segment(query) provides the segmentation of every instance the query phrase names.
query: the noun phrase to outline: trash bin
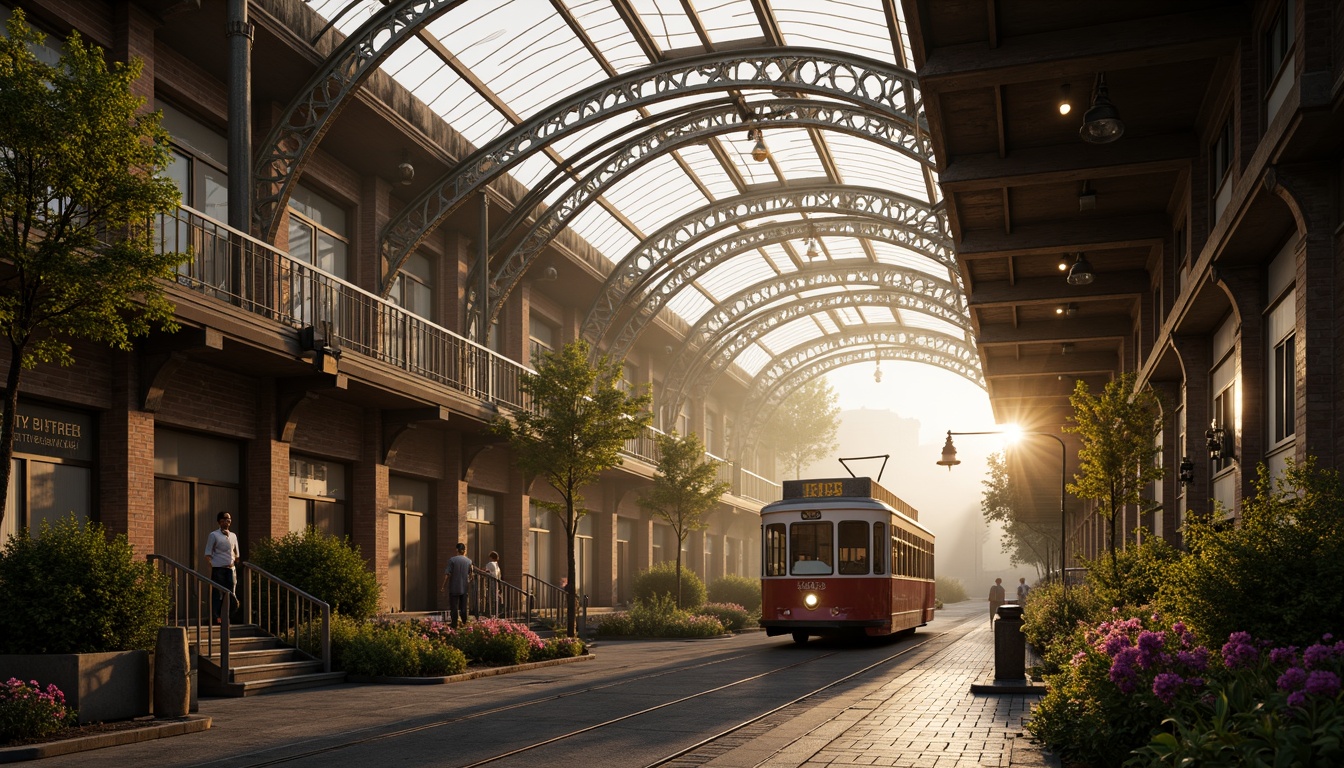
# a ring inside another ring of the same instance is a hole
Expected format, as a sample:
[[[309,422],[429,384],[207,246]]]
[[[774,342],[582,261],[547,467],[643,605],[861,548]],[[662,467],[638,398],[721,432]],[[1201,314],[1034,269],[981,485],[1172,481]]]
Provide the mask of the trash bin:
[[[1004,680],[1020,681],[1026,678],[1025,656],[1026,652],[1025,638],[1022,632],[1022,607],[1015,603],[1006,603],[998,608],[998,617],[994,625],[995,671],[995,681]]]

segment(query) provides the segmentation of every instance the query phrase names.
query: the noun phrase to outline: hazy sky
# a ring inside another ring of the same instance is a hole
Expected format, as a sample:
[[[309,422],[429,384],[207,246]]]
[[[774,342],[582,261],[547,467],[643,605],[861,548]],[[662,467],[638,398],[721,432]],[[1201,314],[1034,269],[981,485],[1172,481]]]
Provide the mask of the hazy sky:
[[[948,371],[921,363],[883,362],[881,383],[874,382],[872,363],[850,366],[827,374],[844,415],[837,454],[841,458],[891,453],[880,483],[920,511],[920,521],[937,536],[938,574],[960,577],[974,598],[996,575],[1036,577],[1033,570],[1010,571],[1007,556],[1001,553],[998,528],[987,531],[979,521],[987,455],[1003,449],[1003,440],[993,436],[969,436],[953,437],[961,464],[951,470],[937,465],[946,433],[996,430],[986,393],[976,385]],[[845,476],[845,470],[834,457],[816,463],[804,473],[816,476]],[[851,464],[856,475],[877,476],[881,460]],[[975,541],[981,539],[978,564]]]

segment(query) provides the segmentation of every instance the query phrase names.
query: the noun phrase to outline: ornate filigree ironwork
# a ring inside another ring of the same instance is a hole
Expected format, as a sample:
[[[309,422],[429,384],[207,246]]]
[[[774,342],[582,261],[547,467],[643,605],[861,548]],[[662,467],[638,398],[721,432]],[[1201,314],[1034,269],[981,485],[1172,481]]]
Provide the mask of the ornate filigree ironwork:
[[[547,145],[619,113],[664,101],[700,94],[741,90],[787,89],[792,92],[812,93],[863,106],[887,116],[919,115],[920,130],[925,130],[913,73],[887,64],[839,52],[811,49],[766,49],[719,53],[659,63],[606,81],[561,100],[471,155],[405,207],[385,228],[382,239],[385,270],[381,292],[385,294],[401,265],[430,231],[480,186]]]
[[[792,99],[755,104],[751,117],[744,118],[738,105],[728,104],[668,121],[628,140],[613,151],[555,201],[548,206],[506,256],[495,264],[488,304],[492,307],[500,306],[522,278],[531,263],[553,239],[587,207],[624,178],[655,159],[686,146],[698,144],[716,136],[743,130],[746,126],[767,124],[777,127],[808,127],[852,134],[908,156],[926,166],[934,167],[927,141],[909,116],[898,119],[842,104],[824,104]],[[492,237],[490,248],[492,254],[515,235],[532,206],[522,205],[507,225]],[[479,285],[478,263],[465,283],[470,286]],[[599,141],[609,143],[614,138],[608,135]],[[468,300],[469,313],[474,297]]]
[[[257,149],[253,180],[254,190],[253,220],[256,234],[270,244],[275,241],[281,216],[295,184],[312,153],[335,118],[384,59],[436,18],[466,0],[394,0],[376,12],[330,53],[322,64],[290,103],[270,133]]]
[[[683,287],[700,274],[733,255],[778,240],[775,227],[761,227],[741,232],[676,259],[681,251],[709,235],[766,216],[805,211],[815,213],[860,214],[872,224],[862,236],[894,243],[938,261],[954,275],[956,271],[941,207],[880,190],[832,185],[767,190],[728,199],[683,216],[649,237],[627,255],[610,274],[579,330],[597,348],[624,311],[635,307],[638,316],[626,324],[610,349],[627,349],[644,325]],[[819,234],[830,219],[816,220],[815,229]],[[796,225],[811,233],[808,221]]]
[[[734,437],[730,455],[739,456],[756,440],[760,428],[787,397],[805,382],[839,367],[878,359],[917,362],[943,368],[963,377],[982,388],[986,387],[975,350],[964,341],[944,334],[889,326],[872,326],[815,339],[778,355],[757,374],[739,412],[738,431]]]

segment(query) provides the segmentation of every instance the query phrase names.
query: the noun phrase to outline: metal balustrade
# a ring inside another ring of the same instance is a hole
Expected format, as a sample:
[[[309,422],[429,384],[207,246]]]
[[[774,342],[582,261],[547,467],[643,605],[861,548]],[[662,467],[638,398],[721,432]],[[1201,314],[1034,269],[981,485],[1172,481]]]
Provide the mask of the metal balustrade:
[[[472,566],[474,577],[469,584],[468,601],[468,612],[479,617],[499,618],[526,625],[530,618],[530,599],[527,591],[504,580],[491,576],[487,571]]]
[[[226,592],[220,585],[190,568],[162,555],[150,554],[146,558],[160,572],[168,577],[171,599],[165,625],[186,628],[189,641],[195,644],[199,655],[210,656],[218,655],[220,662],[221,685],[228,682],[229,658],[230,610],[221,610],[221,625],[212,623],[212,595]],[[229,606],[230,597],[224,594],[223,605]]]
[[[352,351],[499,407],[518,409],[531,408],[519,386],[522,375],[531,369],[407,311],[394,304],[184,205],[172,213],[156,216],[154,234],[157,250],[187,252],[192,257],[178,268],[176,281],[180,286],[298,330],[313,329],[314,344],[334,351]],[[740,483],[730,477],[736,495],[764,502],[778,498],[780,486],[743,469]],[[654,465],[659,458],[655,428],[649,427],[624,445],[624,454]]]
[[[274,636],[323,662],[323,672],[330,672],[332,664],[330,627],[332,610],[327,603],[280,579],[251,563],[239,562],[236,567],[240,573],[238,591],[241,595],[243,616],[263,631]],[[227,664],[221,664],[227,675]]]

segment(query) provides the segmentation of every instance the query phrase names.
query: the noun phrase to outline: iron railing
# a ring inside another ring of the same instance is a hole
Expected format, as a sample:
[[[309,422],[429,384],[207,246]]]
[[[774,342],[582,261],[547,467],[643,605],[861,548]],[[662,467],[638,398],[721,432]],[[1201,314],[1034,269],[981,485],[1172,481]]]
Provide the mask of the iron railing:
[[[309,329],[316,347],[357,353],[493,405],[515,409],[531,408],[519,385],[522,374],[533,370],[396,305],[184,205],[174,212],[156,217],[154,234],[158,250],[190,253],[191,258],[179,266],[176,281],[181,286],[301,331]],[[654,465],[660,457],[656,437],[662,431],[647,426],[640,435],[626,442],[623,453]],[[762,501],[778,499],[779,485],[744,470],[740,489],[734,481],[734,494]]]
[[[150,554],[146,558],[157,570],[169,578],[171,602],[165,621],[166,625],[186,628],[190,643],[194,641],[199,655],[212,656],[219,654],[220,684],[227,684],[229,673],[229,644],[232,598],[220,585],[190,568],[162,555]],[[214,624],[212,620],[212,598],[217,592],[222,597],[221,624]]]
[[[250,563],[240,562],[238,566],[243,615],[261,630],[275,636],[323,662],[323,672],[330,672],[332,663],[330,623],[332,610],[328,604]]]
[[[530,617],[530,603],[528,591],[491,575],[487,572],[473,566],[474,577],[469,584],[469,612],[479,617],[487,617],[504,619],[518,623],[527,624]]]
[[[555,629],[567,628],[568,607],[567,598],[568,592],[564,587],[548,582],[530,574],[523,574],[523,588],[527,593],[531,602],[530,611],[532,620]],[[579,615],[577,624],[580,628],[586,625],[587,613],[587,595],[578,595]]]

